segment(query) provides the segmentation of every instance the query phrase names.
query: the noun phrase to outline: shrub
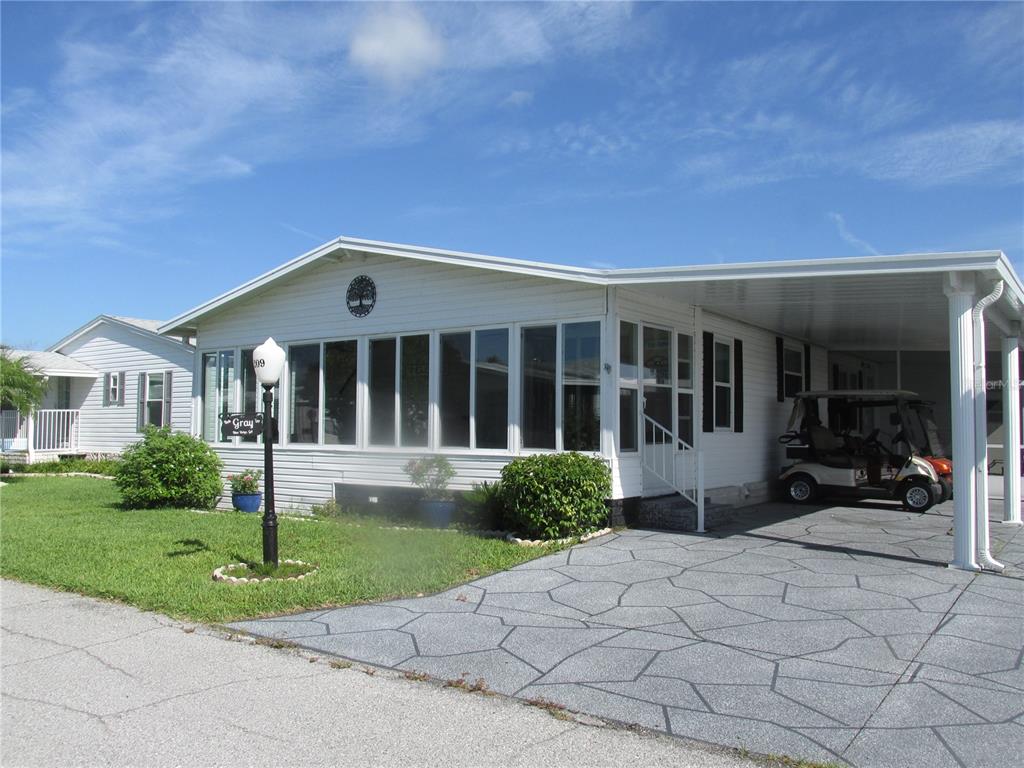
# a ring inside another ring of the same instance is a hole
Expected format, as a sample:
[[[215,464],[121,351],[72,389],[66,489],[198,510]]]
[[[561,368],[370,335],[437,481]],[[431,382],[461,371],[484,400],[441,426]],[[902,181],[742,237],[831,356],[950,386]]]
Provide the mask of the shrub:
[[[505,517],[501,481],[491,483],[474,484],[471,490],[463,493],[460,500],[460,522],[473,528],[480,529],[491,529],[499,527],[504,524]]]
[[[605,503],[611,492],[610,471],[601,459],[573,452],[567,453],[537,455],[519,458],[506,465],[502,471],[502,498],[507,526],[523,535],[536,538],[555,538],[578,535],[606,524],[608,513]]]
[[[405,472],[409,475],[411,482],[422,490],[426,499],[442,501],[450,500],[452,496],[447,487],[449,482],[455,474],[454,470],[449,461],[443,456],[430,456],[417,459],[410,459],[405,466]]]
[[[115,483],[121,492],[124,504],[130,508],[146,508],[164,506],[198,508],[212,508],[222,491],[220,473],[222,465],[220,458],[206,443],[185,433],[172,433],[169,428],[147,427],[143,440],[126,449],[115,477]]]
[[[232,494],[255,494],[259,493],[259,482],[262,476],[262,471],[253,469],[246,469],[242,473],[236,474],[229,474],[227,478],[232,490]]]

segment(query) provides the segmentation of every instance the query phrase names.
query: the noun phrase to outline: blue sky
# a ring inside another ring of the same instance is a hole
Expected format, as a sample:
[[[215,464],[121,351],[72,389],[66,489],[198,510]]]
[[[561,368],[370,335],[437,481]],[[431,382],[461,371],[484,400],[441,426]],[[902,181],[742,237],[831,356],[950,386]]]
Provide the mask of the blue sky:
[[[1020,267],[1024,256],[1024,4],[369,4],[46,4],[4,2],[2,12],[2,340],[14,346],[44,347],[99,313],[166,319],[340,234],[569,264],[623,267],[999,248]]]

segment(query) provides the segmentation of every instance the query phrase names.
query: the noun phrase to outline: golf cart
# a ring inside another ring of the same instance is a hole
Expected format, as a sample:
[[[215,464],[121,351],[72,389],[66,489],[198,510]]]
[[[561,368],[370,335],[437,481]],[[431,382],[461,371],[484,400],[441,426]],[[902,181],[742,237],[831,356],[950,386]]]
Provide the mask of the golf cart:
[[[795,398],[787,432],[778,439],[786,446],[786,458],[796,460],[781,470],[780,477],[787,501],[810,502],[821,496],[850,496],[858,498],[891,499],[900,501],[910,510],[923,512],[945,497],[945,490],[933,465],[920,456],[921,448],[911,440],[920,440],[922,418],[908,403],[922,403],[917,395],[908,391],[826,390],[799,393]],[[821,421],[824,414],[827,419],[827,426]]]

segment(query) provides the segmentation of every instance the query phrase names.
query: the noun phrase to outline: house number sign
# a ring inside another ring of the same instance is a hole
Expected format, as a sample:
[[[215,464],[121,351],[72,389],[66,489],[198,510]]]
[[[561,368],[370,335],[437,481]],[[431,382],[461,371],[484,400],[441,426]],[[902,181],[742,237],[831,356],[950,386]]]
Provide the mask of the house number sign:
[[[225,439],[232,436],[254,436],[262,432],[264,424],[264,414],[260,412],[252,412],[248,413],[226,413],[221,416],[221,425],[222,437]]]
[[[376,287],[372,279],[364,274],[354,278],[349,284],[346,295],[346,302],[348,309],[352,315],[358,318],[367,316],[375,306],[376,298]]]

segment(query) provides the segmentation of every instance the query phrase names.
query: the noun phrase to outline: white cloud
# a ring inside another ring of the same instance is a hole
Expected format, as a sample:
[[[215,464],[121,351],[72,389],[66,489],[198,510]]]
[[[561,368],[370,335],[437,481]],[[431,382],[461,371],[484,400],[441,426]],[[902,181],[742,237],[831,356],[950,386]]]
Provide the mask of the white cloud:
[[[1019,182],[1024,153],[1024,124],[1019,120],[992,120],[979,122],[957,123],[940,128],[894,135],[850,152],[840,163],[864,176],[874,179],[902,181],[921,186],[933,186],[950,183],[982,180],[992,183]]]
[[[871,255],[879,255],[879,251],[871,244],[853,234],[848,228],[844,218],[840,213],[834,212],[830,212],[826,215],[836,226],[840,238],[846,243]]]
[[[445,42],[417,9],[411,6],[389,6],[385,8],[376,7],[355,31],[350,46],[350,61],[365,72],[369,77],[382,80],[393,87],[401,87],[420,79],[438,69],[444,60]]]
[[[513,90],[502,100],[501,105],[509,107],[520,107],[525,106],[533,102],[534,94],[532,91],[524,90]]]

